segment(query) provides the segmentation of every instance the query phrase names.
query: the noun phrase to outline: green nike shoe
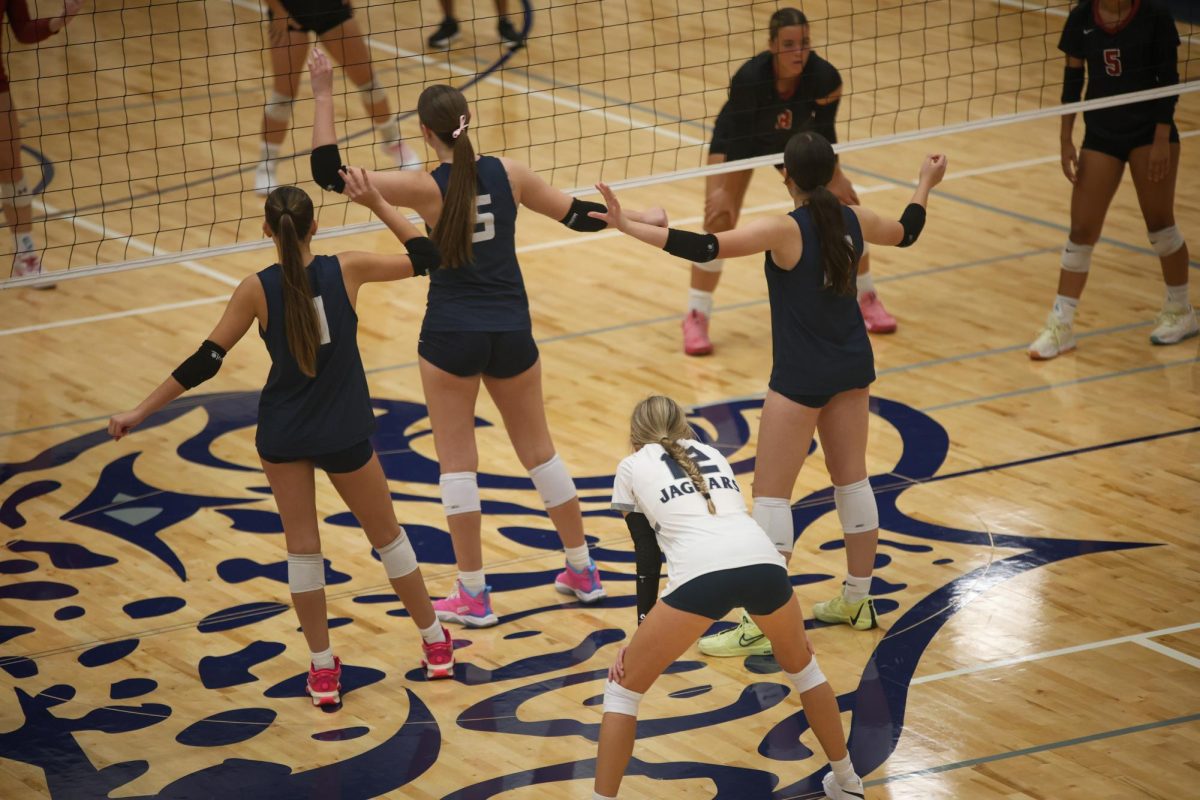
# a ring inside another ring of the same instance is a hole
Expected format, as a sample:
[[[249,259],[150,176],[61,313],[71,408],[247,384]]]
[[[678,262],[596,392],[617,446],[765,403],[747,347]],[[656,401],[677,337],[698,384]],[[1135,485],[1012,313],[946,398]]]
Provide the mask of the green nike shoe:
[[[772,645],[753,620],[743,612],[741,623],[733,628],[701,638],[699,642],[699,649],[703,654],[716,657],[731,657],[772,654]]]
[[[872,599],[868,597],[856,603],[847,602],[842,594],[830,600],[813,604],[814,617],[824,622],[839,624],[847,624],[857,630],[868,630],[878,627],[876,613]]]

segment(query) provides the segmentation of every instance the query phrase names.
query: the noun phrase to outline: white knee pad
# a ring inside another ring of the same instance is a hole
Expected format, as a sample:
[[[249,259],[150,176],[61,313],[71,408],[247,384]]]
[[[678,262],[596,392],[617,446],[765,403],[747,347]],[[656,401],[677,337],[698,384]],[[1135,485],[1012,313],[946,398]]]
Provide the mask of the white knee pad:
[[[0,202],[6,203],[10,203],[19,208],[24,208],[28,207],[32,204],[32,200],[29,188],[23,176],[15,183],[0,183]]]
[[[635,718],[638,716],[638,710],[644,694],[635,692],[611,681],[606,681],[604,693],[604,700],[603,709],[604,713],[617,713],[631,716]]]
[[[395,579],[403,577],[413,572],[419,566],[415,552],[402,526],[398,535],[392,542],[377,550],[381,562],[389,579]]]
[[[324,572],[324,562],[322,554],[318,552],[314,554],[296,554],[288,553],[287,557],[289,590],[293,594],[304,593],[322,589],[325,585]]]
[[[555,454],[550,460],[530,470],[529,474],[547,509],[554,508],[576,497],[577,493],[575,485],[559,455]]]
[[[1184,247],[1185,241],[1177,226],[1173,226],[1148,233],[1148,238],[1154,250],[1159,257],[1168,257]]]
[[[476,474],[473,472],[443,473],[439,480],[444,511],[447,516],[480,511],[481,507]]]
[[[806,667],[797,673],[785,673],[798,692],[802,694],[811,690],[827,682],[814,656]]]
[[[1064,271],[1079,273],[1088,273],[1094,246],[1077,244],[1068,240],[1062,252],[1061,261],[1061,266]]]
[[[693,262],[693,266],[702,271],[712,273],[719,273],[723,271],[724,259],[717,258],[710,261],[701,263]]]
[[[752,517],[763,529],[777,550],[789,555],[794,548],[794,524],[790,504],[786,498],[755,497],[753,503]]]
[[[281,123],[287,123],[292,119],[293,105],[295,98],[272,89],[268,92],[264,108],[264,114],[270,120]]]
[[[844,533],[849,534],[864,533],[878,528],[878,511],[875,497],[868,478],[852,484],[834,487],[834,497],[836,510]]]
[[[357,87],[362,97],[364,104],[369,107],[373,107],[379,103],[386,102],[389,98],[387,90],[377,85],[373,78],[365,83]]]

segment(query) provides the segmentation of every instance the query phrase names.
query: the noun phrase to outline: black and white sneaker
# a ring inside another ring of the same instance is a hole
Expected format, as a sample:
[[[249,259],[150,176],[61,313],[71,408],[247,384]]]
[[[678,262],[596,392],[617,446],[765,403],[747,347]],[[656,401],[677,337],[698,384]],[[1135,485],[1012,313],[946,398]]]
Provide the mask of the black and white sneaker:
[[[846,785],[839,784],[832,772],[825,774],[822,782],[825,795],[831,800],[862,800],[866,797],[862,781],[857,776]]]
[[[498,27],[499,36],[503,42],[519,47],[523,46],[525,42],[523,37],[506,17],[503,17],[499,20]]]
[[[458,38],[460,34],[459,25],[458,21],[451,17],[445,17],[438,28],[428,39],[428,44],[430,48],[439,49],[447,49],[452,41]]]

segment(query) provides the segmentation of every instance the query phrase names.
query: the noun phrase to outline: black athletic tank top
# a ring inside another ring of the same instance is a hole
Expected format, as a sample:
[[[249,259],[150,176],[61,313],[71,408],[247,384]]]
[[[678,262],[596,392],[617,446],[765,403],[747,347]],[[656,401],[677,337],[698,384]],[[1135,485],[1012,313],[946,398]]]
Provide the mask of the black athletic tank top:
[[[869,384],[875,379],[873,354],[863,318],[855,296],[838,296],[826,287],[817,228],[807,208],[801,207],[789,214],[799,226],[803,240],[803,255],[792,270],[781,270],[767,253],[765,263],[772,324],[773,364],[769,388],[781,393],[810,395],[830,395]],[[860,257],[863,249],[862,232],[856,216],[848,207],[841,206],[842,214],[855,251]]]
[[[476,225],[473,241],[473,262],[454,269],[442,267],[431,274],[423,329],[431,331],[506,331],[531,329],[528,300],[516,255],[514,236],[517,208],[503,164],[496,157],[484,156],[477,159],[478,185]],[[451,164],[443,163],[432,174],[444,197],[449,183]]]
[[[268,329],[258,329],[273,362],[260,398],[256,442],[259,452],[283,458],[301,458],[337,452],[368,438],[376,426],[366,379],[357,344],[357,315],[347,296],[338,258],[320,254],[306,267],[322,334],[315,378],[302,374],[287,344],[281,266],[276,264],[258,273],[267,301]]]

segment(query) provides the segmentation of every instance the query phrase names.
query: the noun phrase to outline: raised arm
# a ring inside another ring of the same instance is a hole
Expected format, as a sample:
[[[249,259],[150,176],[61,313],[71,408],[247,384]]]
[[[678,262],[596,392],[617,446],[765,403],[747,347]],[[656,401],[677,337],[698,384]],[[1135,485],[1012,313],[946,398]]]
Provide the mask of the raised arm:
[[[62,9],[57,16],[45,18],[32,18],[25,0],[8,0],[7,13],[14,36],[22,43],[30,44],[43,41],[64,28],[69,21],[78,13],[83,4],[83,0],[65,0]]]
[[[216,375],[225,356],[244,335],[257,315],[256,309],[260,304],[265,307],[265,299],[257,275],[251,275],[244,279],[235,290],[219,322],[196,352],[179,365],[165,381],[152,392],[133,410],[117,414],[110,418],[108,433],[118,441],[148,417],[188,390]]]
[[[371,210],[407,248],[407,254],[356,251],[341,253],[339,257],[348,291],[353,303],[361,283],[398,280],[427,273],[440,265],[441,259],[436,246],[397,209],[387,202],[371,182],[370,173],[363,169],[345,168],[343,172],[345,183],[345,193],[349,199]]]
[[[926,208],[930,191],[943,179],[948,161],[943,154],[928,155],[921,166],[918,183],[910,202],[898,220],[884,219],[874,212],[861,206],[851,207],[858,218],[864,239],[873,244],[904,247],[910,246],[917,240],[924,226]]]

